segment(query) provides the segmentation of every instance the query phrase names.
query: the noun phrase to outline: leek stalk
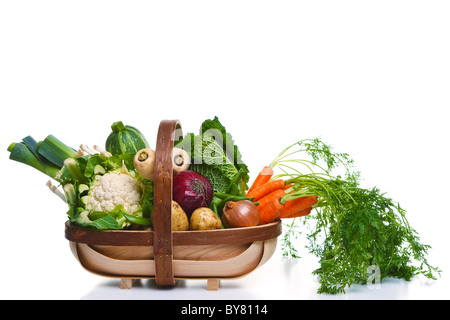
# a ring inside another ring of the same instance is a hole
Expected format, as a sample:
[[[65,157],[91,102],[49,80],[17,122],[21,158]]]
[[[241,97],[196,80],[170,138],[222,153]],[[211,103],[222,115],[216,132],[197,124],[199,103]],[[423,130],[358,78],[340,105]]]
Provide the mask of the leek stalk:
[[[10,153],[10,159],[26,164],[44,173],[53,179],[58,180],[58,176],[64,164],[64,161],[68,158],[76,159],[76,151],[65,144],[52,135],[49,135],[42,141],[38,143],[33,137],[29,136],[23,138],[21,142],[13,143],[10,144],[7,149]]]
[[[66,159],[71,158],[76,159],[76,151],[62,142],[58,139],[52,135],[48,135],[43,141],[38,144],[38,153],[52,163],[58,167],[62,168]]]
[[[42,172],[50,177],[55,180],[60,168],[49,162],[44,158],[37,153],[36,150],[31,147],[24,142],[19,142],[17,143],[11,143],[7,149],[10,153],[10,159],[23,163],[32,167]],[[33,139],[30,137],[26,137],[30,139],[28,140]]]

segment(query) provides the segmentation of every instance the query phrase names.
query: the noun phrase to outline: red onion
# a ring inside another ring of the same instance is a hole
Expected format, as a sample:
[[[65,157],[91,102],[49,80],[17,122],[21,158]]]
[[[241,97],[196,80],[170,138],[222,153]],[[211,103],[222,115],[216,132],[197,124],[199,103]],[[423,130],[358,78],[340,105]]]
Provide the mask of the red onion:
[[[201,207],[209,207],[213,197],[213,188],[208,178],[197,172],[192,170],[185,170],[175,175],[173,179],[173,200],[179,204],[188,216],[188,219],[193,211]]]

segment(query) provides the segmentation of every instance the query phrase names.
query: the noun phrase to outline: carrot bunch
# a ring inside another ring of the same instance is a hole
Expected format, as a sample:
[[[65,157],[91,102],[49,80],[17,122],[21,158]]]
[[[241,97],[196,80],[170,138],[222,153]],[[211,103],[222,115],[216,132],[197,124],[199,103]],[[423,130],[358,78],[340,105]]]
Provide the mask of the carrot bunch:
[[[312,208],[317,202],[317,197],[314,195],[302,195],[296,196],[292,190],[292,185],[286,185],[285,180],[279,179],[271,180],[274,173],[271,167],[266,166],[261,171],[256,178],[251,187],[248,191],[246,196],[249,198],[253,198],[253,202],[258,203],[257,207],[260,214],[260,224],[266,224],[279,219],[288,218],[293,218],[305,216],[311,213]],[[286,196],[289,194],[293,196]]]

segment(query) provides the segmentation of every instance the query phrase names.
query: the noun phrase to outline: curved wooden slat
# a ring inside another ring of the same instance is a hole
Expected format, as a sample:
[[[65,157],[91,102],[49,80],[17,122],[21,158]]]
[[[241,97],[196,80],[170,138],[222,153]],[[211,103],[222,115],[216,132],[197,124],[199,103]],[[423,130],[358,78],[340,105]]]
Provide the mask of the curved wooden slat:
[[[173,266],[173,251],[172,226],[172,191],[173,177],[172,154],[175,138],[175,132],[177,129],[181,130],[181,126],[179,120],[163,120],[160,124],[158,132],[155,152],[156,156],[155,167],[154,194],[153,226],[154,228],[153,237],[154,255],[156,278],[156,282],[160,285],[175,285]]]
[[[179,278],[205,278],[209,277],[222,278],[238,277],[246,274],[257,268],[261,263],[264,251],[264,241],[256,241],[251,244],[249,248],[240,254],[228,259],[220,260],[173,260],[174,270],[174,277]],[[91,272],[106,276],[112,276],[142,278],[154,278],[156,274],[156,265],[154,260],[126,260],[114,259],[98,252],[86,244],[75,243],[77,257],[82,265]]]
[[[282,226],[280,220],[272,223],[253,227],[239,228],[222,229],[199,231],[189,230],[191,231],[176,231],[172,232],[173,246],[182,245],[188,246],[193,245],[234,244],[265,240],[278,237],[282,232]],[[110,230],[102,231],[85,229],[77,226],[70,225],[68,220],[65,226],[65,235],[66,239],[74,242],[97,245],[136,246],[153,246],[153,231],[135,230]]]

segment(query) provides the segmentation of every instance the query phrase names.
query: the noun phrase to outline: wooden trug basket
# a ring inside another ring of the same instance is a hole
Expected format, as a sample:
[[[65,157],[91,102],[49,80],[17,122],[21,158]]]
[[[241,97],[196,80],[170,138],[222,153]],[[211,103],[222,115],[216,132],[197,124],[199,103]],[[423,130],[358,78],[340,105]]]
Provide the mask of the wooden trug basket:
[[[154,279],[159,286],[174,286],[177,279],[207,279],[207,290],[218,290],[220,279],[235,279],[246,275],[268,261],[273,254],[277,245],[277,239],[282,230],[280,221],[253,227],[222,229],[199,231],[171,231],[172,185],[173,176],[171,156],[174,142],[183,137],[179,120],[162,120],[159,127],[156,146],[156,160],[154,194],[154,212],[153,231],[137,230],[117,230],[97,231],[74,226],[66,221],[65,236],[69,241],[73,254],[85,269],[97,275],[121,279],[121,288],[131,288],[134,279]]]

